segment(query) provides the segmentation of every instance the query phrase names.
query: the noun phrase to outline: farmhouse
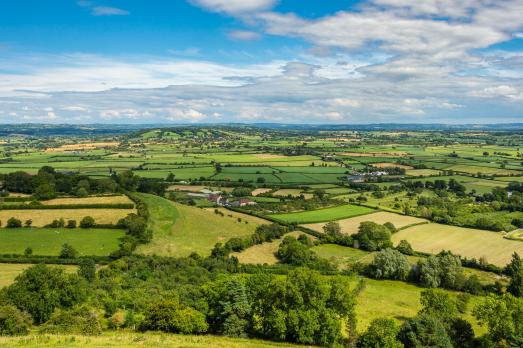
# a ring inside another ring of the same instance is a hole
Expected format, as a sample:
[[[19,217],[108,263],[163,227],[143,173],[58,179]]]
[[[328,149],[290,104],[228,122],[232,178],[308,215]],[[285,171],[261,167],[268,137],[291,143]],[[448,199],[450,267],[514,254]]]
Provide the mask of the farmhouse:
[[[250,205],[256,205],[257,203],[247,198],[243,198],[236,201],[232,202],[231,201],[230,206],[237,207],[242,207]]]

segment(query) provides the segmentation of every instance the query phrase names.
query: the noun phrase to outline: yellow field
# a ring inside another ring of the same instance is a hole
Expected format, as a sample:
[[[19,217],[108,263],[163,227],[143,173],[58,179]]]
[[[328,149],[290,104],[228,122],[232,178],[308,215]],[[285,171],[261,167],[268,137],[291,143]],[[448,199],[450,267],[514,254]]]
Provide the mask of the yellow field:
[[[272,189],[268,188],[258,188],[251,192],[252,196],[256,196],[260,194],[266,193],[272,191]]]
[[[440,175],[441,172],[439,170],[429,169],[412,169],[406,171],[406,175],[413,176],[427,176]]]
[[[355,157],[403,157],[408,155],[408,153],[403,151],[397,151],[395,152],[348,152],[340,153],[340,155]]]
[[[58,198],[45,201],[41,201],[42,204],[47,205],[59,205],[82,204],[128,204],[134,202],[124,195],[120,195],[118,196],[106,196],[78,198]]]
[[[76,220],[78,224],[83,217],[88,216],[92,216],[97,224],[112,224],[117,223],[119,219],[124,218],[130,213],[136,212],[136,209],[53,209],[45,210],[41,209],[37,210],[28,210],[0,210],[0,221],[2,221],[2,226],[5,226],[8,219],[14,217],[21,220],[23,224],[26,220],[32,219],[32,227],[42,227],[52,222],[53,220],[63,218],[65,221],[70,220]]]
[[[297,237],[304,233],[295,231],[296,232],[290,232],[280,239],[275,240],[271,242],[259,244],[251,247],[239,253],[232,253],[231,255],[237,257],[240,263],[247,264],[267,264],[272,265],[278,263],[278,260],[275,255],[282,241],[285,236],[290,236]],[[313,236],[307,236],[312,239],[316,239]]]
[[[382,168],[389,168],[394,167],[406,169],[406,170],[413,169],[413,167],[407,165],[403,165],[395,163],[388,162],[384,162],[382,163],[373,163],[372,165],[373,167]]]
[[[201,190],[206,188],[206,186],[200,185],[172,185],[168,187],[169,192],[170,191],[181,191],[198,192]]]
[[[16,277],[26,269],[34,265],[31,264],[8,264],[2,263],[0,266],[0,288],[7,286],[13,283]],[[66,272],[75,272],[78,266],[70,265],[65,265],[63,266],[52,266],[55,267],[61,267],[65,268]]]
[[[46,149],[46,152],[53,152],[72,151],[76,151],[89,150],[108,147],[115,147],[119,145],[121,143],[117,142],[93,142],[89,143],[71,144],[63,145],[59,146],[61,147],[55,148],[50,148]]]
[[[395,245],[404,238],[413,246],[413,250],[436,254],[443,250],[450,250],[454,253],[469,258],[477,258],[486,257],[487,262],[500,266],[506,265],[510,260],[513,252],[518,252],[521,256],[523,253],[523,243],[520,241],[515,241],[503,238],[501,233],[445,225],[433,223],[411,227],[393,234],[392,239]]]
[[[389,222],[393,223],[396,228],[401,228],[410,225],[425,222],[426,220],[419,218],[408,216],[387,212],[377,212],[375,213],[369,214],[346,219],[339,220],[337,221],[340,225],[342,232],[348,234],[352,234],[357,233],[361,222],[370,221],[382,224]],[[303,226],[319,232],[323,232],[323,226],[327,223],[321,223],[305,224]]]
[[[300,196],[302,193],[303,192],[299,189],[281,189],[273,193],[274,196],[279,196],[286,197],[289,195],[296,197]],[[310,193],[303,193],[305,199],[309,199],[313,197],[314,196]]]

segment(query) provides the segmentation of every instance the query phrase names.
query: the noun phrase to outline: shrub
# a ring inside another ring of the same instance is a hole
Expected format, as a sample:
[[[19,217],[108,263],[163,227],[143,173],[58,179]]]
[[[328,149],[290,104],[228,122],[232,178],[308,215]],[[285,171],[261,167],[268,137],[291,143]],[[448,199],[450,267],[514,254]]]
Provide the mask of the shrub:
[[[399,252],[393,249],[386,249],[379,252],[369,266],[369,273],[371,277],[378,279],[389,279],[404,280],[408,277],[411,267],[405,256]]]
[[[67,243],[64,243],[62,246],[59,257],[65,259],[72,259],[77,257],[78,255],[78,251],[72,247],[72,246]]]
[[[102,333],[102,326],[100,320],[100,316],[97,311],[84,305],[80,305],[71,309],[60,309],[53,313],[48,322],[43,325],[40,331],[44,333],[59,334],[99,335]]]
[[[6,227],[9,228],[18,228],[22,227],[22,221],[16,218],[12,217],[7,220],[7,224]]]
[[[168,300],[162,300],[156,302],[149,306],[145,313],[145,318],[140,327],[141,331],[151,330],[168,332],[173,333],[192,334],[203,333],[208,330],[208,325],[204,314],[192,308],[180,304],[176,301]]]
[[[6,336],[25,335],[29,333],[29,329],[31,324],[31,320],[30,315],[26,313],[21,311],[12,305],[4,305],[0,307],[0,336]]]
[[[83,228],[91,228],[95,226],[95,220],[91,216],[87,216],[83,218],[82,219],[80,222],[80,227]]]
[[[72,229],[76,228],[77,227],[77,223],[76,220],[68,220],[66,227]]]
[[[415,253],[412,247],[409,242],[405,240],[401,240],[397,246],[396,249],[397,250],[401,253],[405,255],[414,255]]]

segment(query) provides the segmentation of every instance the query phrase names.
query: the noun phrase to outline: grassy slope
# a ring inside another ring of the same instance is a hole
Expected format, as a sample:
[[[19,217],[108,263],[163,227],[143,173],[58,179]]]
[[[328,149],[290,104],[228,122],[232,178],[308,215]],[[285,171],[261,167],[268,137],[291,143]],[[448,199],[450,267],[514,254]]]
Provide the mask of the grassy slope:
[[[294,345],[272,342],[258,340],[240,339],[212,336],[197,336],[183,335],[148,333],[143,334],[137,333],[117,332],[119,333],[108,332],[100,336],[51,335],[33,335],[26,337],[0,337],[0,347],[17,347],[32,348],[55,347],[78,347],[95,348],[116,347],[120,348],[131,347],[182,348],[210,347],[225,348],[261,348],[284,347],[299,347]]]
[[[0,253],[5,254],[23,254],[26,247],[32,247],[34,255],[46,255],[55,256],[59,255],[62,246],[65,242],[71,245],[82,255],[89,255],[104,256],[118,249],[118,239],[124,235],[124,230],[108,229],[77,229],[55,228],[21,228],[9,229],[5,228],[0,230]]]
[[[209,255],[211,250],[217,242],[225,242],[233,237],[247,236],[253,233],[258,224],[250,222],[245,224],[227,216],[220,216],[208,210],[177,204],[157,196],[145,194],[140,194],[151,211],[150,227],[154,231],[152,243],[140,246],[136,252],[140,253],[179,257],[186,256],[195,251],[201,255]]]

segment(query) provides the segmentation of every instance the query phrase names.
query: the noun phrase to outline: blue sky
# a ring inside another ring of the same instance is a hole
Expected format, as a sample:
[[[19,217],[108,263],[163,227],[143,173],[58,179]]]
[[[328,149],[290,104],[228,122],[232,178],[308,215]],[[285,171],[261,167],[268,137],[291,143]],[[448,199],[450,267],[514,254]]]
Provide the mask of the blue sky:
[[[523,122],[523,0],[380,0],[358,1],[326,0],[92,0],[18,0],[3,3],[0,13],[0,122],[109,123],[279,122],[294,123],[324,123],[431,122],[466,123]]]

